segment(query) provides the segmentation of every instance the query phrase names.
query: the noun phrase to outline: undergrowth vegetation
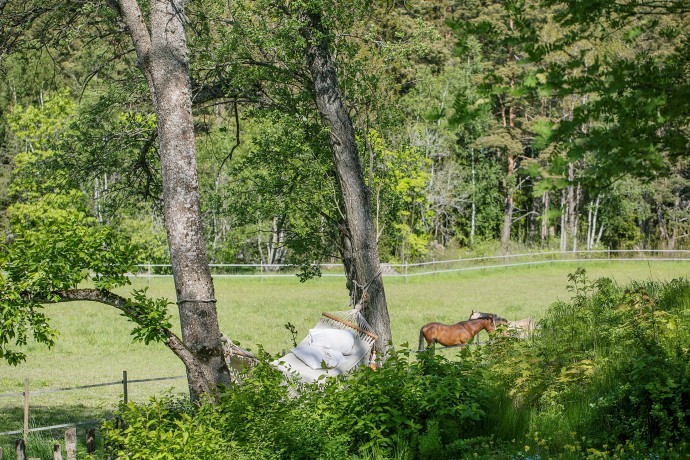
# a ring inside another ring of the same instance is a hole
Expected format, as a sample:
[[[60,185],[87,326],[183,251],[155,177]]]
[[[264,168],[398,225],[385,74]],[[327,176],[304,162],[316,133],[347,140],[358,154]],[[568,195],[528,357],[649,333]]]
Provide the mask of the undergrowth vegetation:
[[[205,404],[195,407],[173,397],[158,398],[145,405],[123,405],[119,418],[105,425],[107,443],[115,457],[140,459],[450,459],[473,458],[519,459],[554,458],[683,458],[690,445],[690,281],[634,283],[622,288],[607,278],[591,282],[582,268],[570,276],[572,299],[551,306],[532,337],[524,341],[500,329],[488,346],[463,348],[451,360],[431,351],[416,353],[403,346],[392,352],[386,364],[375,371],[365,367],[345,379],[333,379],[303,388],[285,384],[284,376],[268,365],[270,355],[246,377],[242,385],[225,392],[217,405]]]

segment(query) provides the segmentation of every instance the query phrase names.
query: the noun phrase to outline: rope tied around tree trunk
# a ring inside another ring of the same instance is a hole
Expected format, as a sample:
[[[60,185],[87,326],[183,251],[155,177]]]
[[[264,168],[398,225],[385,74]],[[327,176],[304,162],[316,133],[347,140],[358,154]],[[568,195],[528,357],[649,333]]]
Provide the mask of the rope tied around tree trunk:
[[[361,303],[367,294],[368,289],[374,280],[383,274],[381,269],[379,269],[376,275],[373,277],[364,285],[359,284],[356,279],[353,278],[352,281],[356,288],[352,293],[352,300],[351,304],[354,304],[354,308],[358,310],[362,309]],[[361,290],[362,293],[358,301],[355,301],[356,290]]]
[[[179,306],[179,304],[192,302],[203,303],[215,303],[218,301],[215,299],[180,299],[176,302]]]

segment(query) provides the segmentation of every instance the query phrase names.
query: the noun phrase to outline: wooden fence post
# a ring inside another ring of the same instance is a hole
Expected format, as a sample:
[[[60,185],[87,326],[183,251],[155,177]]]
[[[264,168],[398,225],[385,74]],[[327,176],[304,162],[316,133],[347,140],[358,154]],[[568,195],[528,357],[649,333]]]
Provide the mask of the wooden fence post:
[[[76,428],[71,428],[65,431],[65,445],[67,460],[76,460]]]
[[[26,460],[26,445],[23,439],[20,439],[15,442],[15,445],[17,460]]]
[[[53,460],[62,460],[61,447],[62,446],[58,443],[55,443],[53,447]]]
[[[96,451],[95,433],[96,432],[95,428],[89,428],[86,432],[86,446],[87,454],[92,454]]]
[[[28,411],[29,409],[28,405],[29,391],[29,381],[27,377],[24,382],[24,392],[23,396],[24,398],[24,422],[23,435],[23,439],[25,446],[28,441],[28,429],[29,415]]]
[[[128,390],[127,375],[127,371],[123,369],[123,377],[122,381],[123,387],[123,394],[124,404],[128,404]]]

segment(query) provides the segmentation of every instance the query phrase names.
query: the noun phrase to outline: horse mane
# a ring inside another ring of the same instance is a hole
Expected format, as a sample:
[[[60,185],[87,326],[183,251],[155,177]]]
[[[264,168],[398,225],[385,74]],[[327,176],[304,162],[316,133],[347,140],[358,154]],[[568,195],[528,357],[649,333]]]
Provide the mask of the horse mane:
[[[504,324],[508,324],[510,322],[505,318],[493,313],[486,313],[472,310],[472,312],[469,319],[488,319],[492,318],[496,325]]]

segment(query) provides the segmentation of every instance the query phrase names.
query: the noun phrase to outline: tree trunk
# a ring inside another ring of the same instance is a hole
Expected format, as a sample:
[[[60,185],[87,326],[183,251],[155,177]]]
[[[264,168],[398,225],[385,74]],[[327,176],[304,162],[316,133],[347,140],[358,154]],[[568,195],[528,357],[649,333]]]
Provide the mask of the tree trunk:
[[[471,215],[470,242],[473,247],[474,241],[476,229],[476,170],[475,163],[474,150],[475,149],[471,148],[471,188],[472,192]]]
[[[681,201],[679,194],[681,192],[676,192],[674,202],[672,222],[672,230],[671,235],[668,241],[667,249],[671,250],[675,250],[675,246],[678,235],[678,220],[677,216],[680,209]]]
[[[501,246],[504,252],[507,252],[510,239],[514,208],[514,195],[515,189],[514,185],[515,157],[509,146],[505,151],[506,157],[506,175],[504,181],[505,187],[504,210],[504,218],[501,235]],[[502,111],[502,116],[503,126],[508,128],[510,134],[514,135],[516,111],[515,102],[512,98],[507,104],[509,104],[507,111],[507,120],[505,106]],[[508,46],[508,62],[514,62],[516,57],[513,46]],[[511,75],[509,81],[511,89],[515,87],[515,76]],[[511,31],[515,28],[512,16],[509,20],[509,28]]]
[[[506,151],[507,161],[507,167],[506,176],[504,180],[504,188],[505,192],[504,205],[504,218],[501,235],[501,246],[504,251],[507,251],[510,239],[512,222],[514,209],[514,187],[513,185],[515,165],[515,159],[513,155],[510,151]]]
[[[581,186],[578,182],[575,193],[575,200],[574,205],[575,211],[573,215],[573,220],[571,224],[572,230],[572,237],[573,241],[572,246],[572,251],[575,252],[577,251],[579,215],[578,210],[581,199],[582,191]]]
[[[328,46],[320,15],[314,12],[303,14],[304,25],[302,34],[306,41],[306,62],[312,79],[315,101],[323,123],[329,129],[329,141],[338,180],[344,200],[346,222],[340,228],[345,249],[343,256],[348,278],[349,289],[354,300],[362,303],[362,312],[379,337],[375,345],[380,357],[384,357],[391,338],[390,321],[381,273],[377,241],[370,201],[357,148],[352,121],[339,93],[335,65]]]
[[[569,165],[567,194],[568,205],[566,241],[567,241],[567,234],[573,239],[573,243],[574,245],[576,206],[574,179],[575,173],[575,167],[573,163]]]
[[[594,231],[593,224],[593,215],[592,204],[590,203],[588,207],[587,227],[586,244],[586,250],[591,250],[591,246],[592,236]]]
[[[590,216],[588,225],[588,229],[587,250],[592,250],[594,245],[596,229],[597,229],[598,212],[600,201],[601,194],[598,194],[594,206],[593,212],[590,205]]]
[[[274,216],[272,220],[271,239],[266,243],[267,249],[267,263],[270,265],[277,265],[282,263],[285,255],[285,249],[283,245],[284,232],[283,228],[285,217]],[[270,271],[276,271],[280,268],[271,266]]]
[[[229,371],[224,360],[214,294],[214,288],[203,238],[197,170],[195,140],[191,107],[188,54],[184,25],[184,0],[151,0],[150,33],[135,0],[119,0],[120,12],[128,28],[135,45],[138,59],[137,64],[146,77],[156,113],[159,140],[163,191],[164,216],[181,325],[182,340],[198,364],[195,371],[186,363],[190,394],[193,400],[220,387],[231,383]]]
[[[549,235],[548,231],[549,229],[549,216],[548,218],[550,202],[549,191],[543,193],[542,200],[543,206],[543,210],[541,226],[541,246],[546,247]]]
[[[566,191],[564,188],[561,192],[561,219],[560,232],[560,243],[559,248],[562,253],[566,250],[567,238],[567,220],[568,206],[566,200]]]
[[[510,240],[512,222],[512,218],[514,209],[514,204],[513,197],[512,193],[508,192],[505,197],[504,204],[504,218],[501,235],[501,246],[505,252],[508,248],[508,244]]]

